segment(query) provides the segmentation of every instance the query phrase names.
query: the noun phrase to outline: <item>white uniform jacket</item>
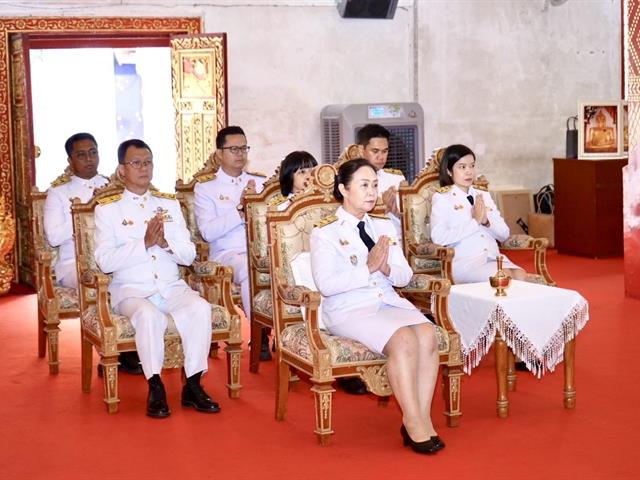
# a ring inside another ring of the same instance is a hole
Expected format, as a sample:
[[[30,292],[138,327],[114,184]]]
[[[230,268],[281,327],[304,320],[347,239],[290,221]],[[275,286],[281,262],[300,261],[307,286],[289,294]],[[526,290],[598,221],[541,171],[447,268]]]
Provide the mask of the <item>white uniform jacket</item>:
[[[146,298],[158,293],[164,298],[168,298],[190,288],[179,276],[178,264],[190,265],[195,257],[195,247],[191,240],[178,202],[172,195],[148,191],[143,195],[136,195],[125,189],[122,195],[107,198],[104,202],[96,207],[95,216],[96,229],[95,234],[95,258],[102,271],[114,274],[109,287],[113,307],[117,306],[125,298]],[[169,247],[165,250],[156,245],[146,250],[144,242],[147,223],[157,212],[162,213],[164,220],[164,235]]]
[[[322,302],[324,323],[329,327],[345,321],[358,312],[369,315],[377,312],[382,305],[389,305],[401,308],[416,309],[411,303],[397,294],[393,287],[402,287],[408,284],[413,273],[404,256],[393,225],[387,216],[383,219],[365,215],[365,230],[376,243],[381,235],[387,235],[395,244],[390,246],[389,256],[390,276],[386,276],[380,272],[370,274],[367,265],[368,250],[359,235],[357,225],[359,220],[341,207],[337,211],[335,217],[330,217],[312,230],[310,242],[312,272],[315,283],[323,298]]]
[[[97,175],[90,179],[83,179],[73,175],[54,182],[48,190],[44,206],[44,230],[49,244],[55,247],[59,247],[59,255],[58,260],[54,268],[58,281],[70,273],[75,274],[75,252],[73,236],[73,229],[71,211],[71,200],[78,197],[82,203],[87,203],[92,197],[95,189],[104,185],[108,182],[107,178],[101,175]]]
[[[399,190],[400,183],[405,180],[404,174],[400,170],[387,168],[389,169],[381,169],[377,171],[378,183],[378,192],[380,196],[392,186]],[[400,218],[389,212],[389,215],[396,229],[397,235],[402,236],[401,222]],[[399,202],[399,194],[396,197],[396,202]]]
[[[261,191],[265,180],[264,176],[244,172],[238,177],[233,177],[227,174],[220,168],[212,179],[197,183],[194,188],[195,200],[195,212],[198,228],[204,240],[210,244],[210,251],[213,256],[223,251],[230,250],[246,251],[246,228],[245,223],[237,209],[243,191],[248,181],[254,179],[256,186],[256,193]]]
[[[504,241],[509,235],[509,230],[493,200],[488,192],[471,187],[466,195],[459,187],[453,185],[442,189],[433,195],[431,215],[431,235],[432,241],[438,244],[455,248],[452,268],[454,272],[473,269],[486,264],[488,260],[495,260],[499,252],[497,241]],[[471,205],[467,198],[468,194],[474,197],[482,196],[487,209],[487,217],[490,223],[489,227],[484,227],[472,218]]]

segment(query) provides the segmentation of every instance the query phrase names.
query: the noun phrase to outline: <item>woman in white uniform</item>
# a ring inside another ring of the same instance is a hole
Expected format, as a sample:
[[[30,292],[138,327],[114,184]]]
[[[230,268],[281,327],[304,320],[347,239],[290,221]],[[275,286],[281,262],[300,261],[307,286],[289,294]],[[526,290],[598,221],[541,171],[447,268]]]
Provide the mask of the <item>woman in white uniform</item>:
[[[282,161],[279,168],[279,181],[281,190],[281,194],[276,196],[270,201],[270,205],[276,205],[279,211],[285,210],[289,204],[292,196],[304,191],[308,187],[314,166],[317,166],[317,162],[311,154],[305,151],[293,151],[286,156]]]
[[[405,444],[418,453],[434,453],[444,447],[433,426],[430,416],[431,403],[438,371],[439,359],[434,325],[411,303],[397,294],[393,287],[404,287],[412,277],[412,272],[395,237],[396,233],[392,222],[388,217],[369,215],[378,198],[376,170],[366,159],[356,159],[342,164],[336,177],[334,195],[342,204],[333,216],[326,218],[311,234],[311,263],[314,280],[322,296],[323,318],[325,325],[331,333],[357,340],[371,349],[388,356],[387,369],[389,381],[403,413],[401,432]]]
[[[431,224],[431,237],[434,243],[454,248],[455,252],[452,265],[452,275],[455,283],[484,282],[497,271],[497,257],[500,253],[497,241],[505,241],[509,236],[509,229],[491,197],[487,191],[473,185],[475,178],[475,154],[465,145],[451,145],[445,149],[441,161],[439,179],[441,187],[432,197]],[[523,281],[527,273],[504,256],[503,269],[514,279]]]

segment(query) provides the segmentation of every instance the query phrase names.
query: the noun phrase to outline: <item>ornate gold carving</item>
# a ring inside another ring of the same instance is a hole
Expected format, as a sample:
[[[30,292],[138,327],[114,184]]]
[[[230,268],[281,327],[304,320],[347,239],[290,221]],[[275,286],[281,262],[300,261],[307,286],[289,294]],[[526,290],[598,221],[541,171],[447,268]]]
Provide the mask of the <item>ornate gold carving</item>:
[[[171,40],[172,56],[172,84],[174,104],[176,111],[176,140],[178,164],[176,177],[188,183],[214,149],[213,140],[217,131],[226,126],[226,35],[221,35],[201,35],[193,37],[179,37]]]
[[[6,212],[4,198],[0,197],[0,295],[6,294],[10,288],[14,272],[12,264],[5,261],[5,257],[11,252],[15,243],[15,238],[16,234],[15,227],[15,222],[10,212]]]
[[[392,390],[388,380],[386,365],[380,365],[365,367],[358,367],[357,370],[362,376],[364,381],[371,392],[379,396],[388,396],[392,394]]]
[[[192,34],[199,33],[201,29],[201,19],[193,17],[187,18],[170,18],[76,17],[19,17],[15,18],[0,18],[0,93],[0,188],[8,210],[17,221],[18,227],[18,252],[13,251],[7,261],[14,266],[19,265],[20,279],[31,284],[33,275],[32,269],[33,249],[30,227],[30,213],[28,197],[33,177],[31,170],[31,140],[27,122],[25,101],[26,95],[21,39],[17,35],[21,33],[36,33],[113,32],[133,33],[140,32],[166,32],[176,34]],[[14,184],[16,201],[14,205]],[[10,46],[13,42],[13,47],[10,54]],[[8,77],[12,71],[12,78]]]
[[[165,352],[164,359],[163,368],[179,368],[183,366],[184,362],[184,354],[182,345],[181,341],[179,337],[165,337],[164,343],[165,345]]]

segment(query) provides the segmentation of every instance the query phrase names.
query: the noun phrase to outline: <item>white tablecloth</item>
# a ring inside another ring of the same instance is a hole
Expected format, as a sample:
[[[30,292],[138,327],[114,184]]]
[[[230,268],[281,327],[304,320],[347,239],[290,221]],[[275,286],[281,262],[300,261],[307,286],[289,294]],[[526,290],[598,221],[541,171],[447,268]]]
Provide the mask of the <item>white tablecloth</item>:
[[[527,366],[536,376],[541,377],[546,371],[553,371],[556,365],[562,360],[565,343],[573,339],[586,324],[589,318],[587,302],[577,291],[518,281],[512,281],[505,297],[495,297],[495,290],[487,282],[453,285],[449,297],[449,313],[455,329],[460,333],[464,360],[464,371],[469,374],[471,369],[477,366],[492,344],[497,330],[517,357],[525,362]]]

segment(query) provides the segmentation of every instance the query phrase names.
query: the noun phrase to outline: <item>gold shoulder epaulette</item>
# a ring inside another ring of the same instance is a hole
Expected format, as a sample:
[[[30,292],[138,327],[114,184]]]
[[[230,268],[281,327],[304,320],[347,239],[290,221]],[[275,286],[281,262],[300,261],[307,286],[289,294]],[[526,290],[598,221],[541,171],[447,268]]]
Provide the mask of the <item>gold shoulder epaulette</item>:
[[[174,194],[161,192],[157,190],[152,190],[151,193],[153,196],[161,198],[176,200],[176,195]]]
[[[51,187],[57,187],[61,185],[65,184],[71,181],[71,177],[68,174],[64,173],[51,182]]]
[[[383,214],[368,213],[369,217],[379,219],[383,219],[388,220],[390,219],[387,215]]]
[[[334,222],[338,219],[338,217],[334,215],[332,215],[325,218],[318,222],[313,226],[320,228],[321,228],[330,224]]]
[[[437,188],[436,191],[439,193],[445,193],[451,190],[452,186],[450,185],[446,186],[445,186]]]
[[[245,172],[247,174],[255,176],[262,177],[266,178],[267,176],[267,175],[261,172],[247,171]]]
[[[388,173],[396,175],[400,175],[404,176],[404,174],[401,170],[397,169],[389,168],[384,168],[384,171]]]
[[[277,206],[283,203],[289,199],[281,194],[278,194],[268,201],[268,205],[271,206]]]
[[[97,200],[100,205],[105,205],[119,200],[122,198],[122,194],[114,194]]]
[[[204,183],[212,180],[216,178],[216,174],[214,173],[210,173],[206,174],[203,174],[196,177],[196,181],[199,183]]]
[[[477,190],[488,191],[487,187],[483,185],[473,185],[473,188]]]

